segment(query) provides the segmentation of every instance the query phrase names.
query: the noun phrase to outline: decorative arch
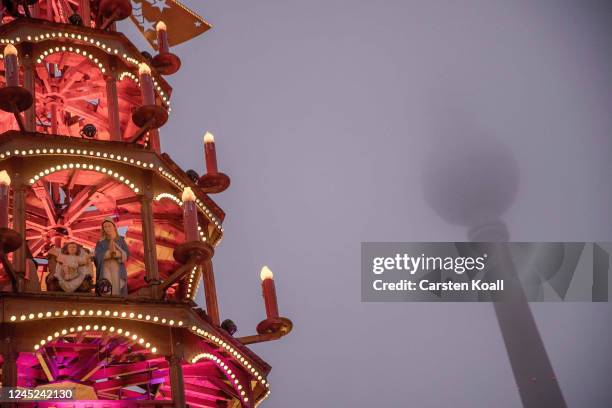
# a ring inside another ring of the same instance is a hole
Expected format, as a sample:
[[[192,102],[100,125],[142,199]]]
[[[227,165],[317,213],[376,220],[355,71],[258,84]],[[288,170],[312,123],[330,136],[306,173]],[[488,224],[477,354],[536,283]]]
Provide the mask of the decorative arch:
[[[172,201],[178,205],[180,208],[183,204],[183,202],[176,195],[169,193],[161,193],[157,195],[154,198],[155,201],[160,201],[163,199],[168,199]]]
[[[40,52],[35,56],[37,64],[41,64],[45,58],[56,54],[68,52],[88,58],[91,61],[92,65],[97,66],[102,74],[104,74],[108,68],[99,58],[90,52],[87,48],[83,48],[72,46],[60,45],[56,45],[48,48]]]
[[[239,380],[235,373],[231,369],[222,359],[211,353],[205,352],[197,355],[191,359],[191,364],[196,364],[202,360],[206,360],[211,361],[221,370],[243,402],[249,404],[249,399],[247,395],[243,384]]]
[[[157,348],[144,338],[122,327],[117,327],[114,325],[109,325],[87,324],[85,325],[71,326],[71,327],[56,331],[54,333],[47,336],[43,336],[39,342],[34,346],[34,350],[37,351],[48,342],[66,335],[74,334],[90,330],[96,332],[98,331],[116,334],[125,338],[138,344],[152,353],[157,354]]]
[[[50,175],[56,172],[75,169],[76,170],[83,170],[95,172],[111,177],[124,184],[132,190],[137,195],[141,190],[135,185],[133,181],[127,178],[115,170],[97,165],[84,163],[71,163],[65,163],[58,165],[49,167],[41,170],[32,177],[29,181],[30,185],[33,185],[45,176]]]

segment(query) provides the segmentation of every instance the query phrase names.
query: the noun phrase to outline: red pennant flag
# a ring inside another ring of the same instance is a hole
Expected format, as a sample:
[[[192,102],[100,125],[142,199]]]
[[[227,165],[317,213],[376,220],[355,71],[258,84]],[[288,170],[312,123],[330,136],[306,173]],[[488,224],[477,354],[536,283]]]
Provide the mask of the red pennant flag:
[[[157,49],[157,39],[156,26],[159,21],[163,21],[167,27],[169,45],[173,46],[189,40],[205,32],[211,27],[204,19],[182,4],[175,0],[131,0],[133,9],[131,18],[137,27],[154,49]]]

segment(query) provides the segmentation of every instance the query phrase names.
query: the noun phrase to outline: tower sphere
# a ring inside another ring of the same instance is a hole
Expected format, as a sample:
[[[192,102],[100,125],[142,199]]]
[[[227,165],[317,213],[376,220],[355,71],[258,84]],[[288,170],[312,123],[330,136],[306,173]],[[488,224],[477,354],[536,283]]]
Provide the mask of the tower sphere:
[[[443,134],[436,138],[423,168],[422,177],[423,190],[426,201],[439,216],[451,224],[473,227],[491,221],[498,220],[513,202],[518,189],[519,173],[518,166],[509,148],[489,135],[474,129],[459,127],[458,132],[451,134]]]

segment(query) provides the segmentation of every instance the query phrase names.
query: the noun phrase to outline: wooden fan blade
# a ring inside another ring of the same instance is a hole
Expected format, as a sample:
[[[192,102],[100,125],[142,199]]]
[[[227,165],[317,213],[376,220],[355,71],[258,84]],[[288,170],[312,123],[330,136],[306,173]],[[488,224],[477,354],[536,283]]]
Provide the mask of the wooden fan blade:
[[[211,26],[201,17],[181,3],[175,0],[132,0],[133,12],[130,17],[140,32],[154,49],[157,49],[156,40],[156,31],[155,27],[158,21],[165,21],[167,28],[169,45],[173,46],[189,40],[207,31]]]

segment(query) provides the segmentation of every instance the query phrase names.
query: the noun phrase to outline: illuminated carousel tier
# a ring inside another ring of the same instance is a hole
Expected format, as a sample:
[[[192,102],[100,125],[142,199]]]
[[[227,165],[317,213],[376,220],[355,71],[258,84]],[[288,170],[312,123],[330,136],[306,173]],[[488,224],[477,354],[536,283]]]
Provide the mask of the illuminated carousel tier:
[[[105,31],[40,20],[17,19],[0,27],[0,44],[12,44],[17,48],[24,67],[21,81],[34,95],[34,108],[25,115],[32,115],[30,126],[40,132],[77,137],[81,137],[81,130],[86,124],[94,125],[97,132],[95,136],[98,140],[130,140],[139,129],[132,119],[133,111],[144,102],[139,85],[139,64],[144,63],[151,64],[120,32]],[[165,80],[153,69],[151,73],[155,98],[163,108],[169,109],[171,88]],[[15,120],[10,113],[0,112],[0,132],[15,128]]]
[[[125,142],[95,141],[42,134],[22,134],[11,130],[0,137],[0,164],[13,175],[13,184],[22,182],[25,205],[26,240],[32,259],[45,266],[49,250],[60,242],[73,241],[92,251],[101,236],[100,224],[103,220],[112,217],[131,250],[127,265],[129,294],[137,295],[147,284],[147,269],[156,269],[160,279],[164,280],[180,267],[173,255],[174,248],[185,241],[182,209],[181,192],[186,187],[193,187],[200,228],[200,239],[215,247],[222,236],[221,222],[225,214],[207,195],[200,192],[195,182],[166,155]],[[156,246],[155,259],[147,259],[146,224],[145,216],[150,209],[152,228]],[[189,300],[194,296],[200,270],[195,266],[181,296]],[[177,284],[168,291],[169,297],[179,296]],[[8,284],[7,275],[0,272],[0,287]],[[38,277],[45,290],[45,274]],[[15,212],[11,206],[11,219]]]
[[[269,386],[266,380],[270,367],[241,343],[222,329],[212,326],[202,312],[187,304],[171,304],[163,302],[126,300],[92,296],[33,294],[4,294],[0,297],[2,352],[4,359],[16,359],[16,383],[18,387],[39,388],[51,385],[64,389],[73,389],[79,401],[61,402],[40,402],[38,406],[75,407],[114,407],[177,406],[172,394],[179,388],[184,389],[184,404],[195,407],[254,407],[269,394]]]

